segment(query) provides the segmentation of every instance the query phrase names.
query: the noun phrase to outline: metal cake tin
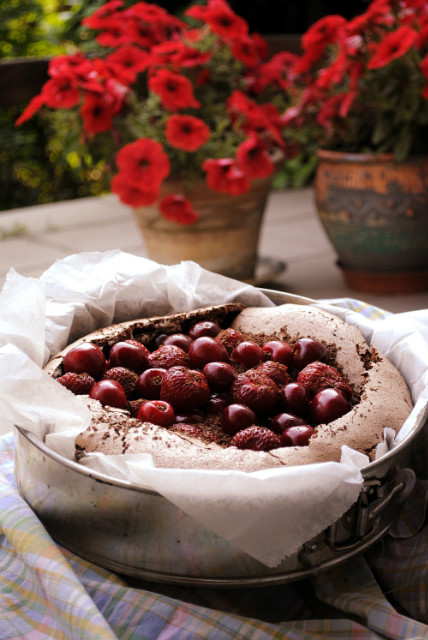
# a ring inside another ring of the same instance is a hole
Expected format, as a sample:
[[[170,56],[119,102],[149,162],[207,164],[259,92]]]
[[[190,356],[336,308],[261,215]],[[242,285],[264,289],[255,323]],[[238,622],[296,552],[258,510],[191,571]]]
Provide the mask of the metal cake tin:
[[[157,492],[136,487],[127,482],[113,479],[63,457],[51,450],[35,436],[18,426],[14,428],[16,443],[15,477],[19,491],[57,542],[82,557],[96,564],[119,573],[156,582],[194,586],[234,587],[282,584],[317,574],[364,551],[384,536],[400,512],[403,502],[412,490],[416,477],[411,463],[413,446],[424,425],[422,424],[379,460],[368,464],[362,471],[364,482],[358,501],[334,524],[301,546],[299,550],[272,570],[203,526]],[[290,303],[307,304],[315,301],[285,293],[261,289],[276,304]]]

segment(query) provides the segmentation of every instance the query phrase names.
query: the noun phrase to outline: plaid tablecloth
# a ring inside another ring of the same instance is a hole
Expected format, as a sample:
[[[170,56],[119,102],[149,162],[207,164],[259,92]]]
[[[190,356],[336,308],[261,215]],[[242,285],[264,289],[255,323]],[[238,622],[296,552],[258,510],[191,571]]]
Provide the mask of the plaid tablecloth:
[[[14,480],[14,438],[12,433],[0,438],[0,640],[43,640],[47,638],[93,640],[133,639],[156,640],[221,640],[236,639],[261,640],[269,639],[312,640],[323,638],[354,640],[390,639],[399,640],[428,639],[428,526],[426,515],[428,499],[428,439],[425,433],[415,453],[414,465],[418,478],[415,488],[407,500],[400,516],[387,536],[367,553],[349,560],[317,577],[279,586],[239,589],[206,589],[164,585],[123,577],[91,564],[56,544],[17,490]],[[371,317],[382,317],[382,312],[371,309]]]

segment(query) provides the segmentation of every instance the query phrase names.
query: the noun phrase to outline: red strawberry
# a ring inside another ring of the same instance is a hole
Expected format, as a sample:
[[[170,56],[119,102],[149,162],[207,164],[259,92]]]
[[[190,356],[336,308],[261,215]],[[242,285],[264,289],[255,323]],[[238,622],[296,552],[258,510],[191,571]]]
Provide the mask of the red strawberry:
[[[132,396],[135,390],[135,386],[138,379],[138,375],[133,371],[124,367],[119,366],[113,367],[107,370],[104,375],[104,378],[115,380],[121,384],[124,390],[127,397]]]
[[[95,379],[91,376],[87,374],[83,373],[77,373],[69,372],[57,378],[57,381],[76,395],[89,394],[90,390],[95,383]]]
[[[188,354],[181,348],[174,345],[161,345],[160,347],[151,353],[148,357],[149,362],[151,367],[168,369],[177,366],[189,367],[190,363]]]
[[[272,379],[254,369],[250,369],[245,372],[238,375],[231,387],[231,396],[233,402],[243,404],[249,407],[258,414],[268,412],[272,410],[278,398],[278,388]]]
[[[289,381],[289,376],[287,372],[287,366],[286,366],[279,362],[271,360],[269,360],[256,367],[256,371],[266,375],[273,380],[278,387],[285,385]]]
[[[329,388],[333,388],[341,391],[348,400],[352,397],[352,389],[346,380],[335,368],[320,361],[314,361],[305,366],[299,373],[297,377],[297,382],[305,386],[311,396],[315,396],[321,390]]]
[[[164,375],[161,388],[160,399],[170,403],[176,411],[188,411],[200,407],[207,402],[210,396],[210,389],[207,380],[201,371],[185,368],[187,367],[177,366],[169,369]]]
[[[269,451],[279,447],[281,443],[279,437],[269,429],[255,425],[253,425],[236,433],[230,441],[229,446],[234,446],[240,449],[248,449],[256,451]]]

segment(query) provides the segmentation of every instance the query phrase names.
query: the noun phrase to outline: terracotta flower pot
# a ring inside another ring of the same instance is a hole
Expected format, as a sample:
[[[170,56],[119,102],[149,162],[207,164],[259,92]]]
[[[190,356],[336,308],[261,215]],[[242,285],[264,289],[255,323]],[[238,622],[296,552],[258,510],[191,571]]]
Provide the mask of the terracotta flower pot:
[[[428,290],[428,158],[412,158],[404,163],[397,163],[392,154],[350,154],[320,150],[318,154],[319,161],[315,181],[315,197],[320,220],[338,256],[338,265],[342,270],[347,284],[353,288],[377,293],[395,293]]]
[[[189,198],[200,217],[194,224],[184,226],[166,219],[159,212],[157,203],[151,206],[135,208],[134,215],[142,233],[148,255],[152,259],[162,264],[174,264],[184,260],[192,260],[208,270],[241,280],[253,279],[257,261],[260,230],[268,196],[271,190],[272,178],[253,180],[250,191],[238,196],[232,196],[212,191],[201,181],[189,187],[178,182],[166,180],[162,186],[161,197],[168,194],[179,193]]]

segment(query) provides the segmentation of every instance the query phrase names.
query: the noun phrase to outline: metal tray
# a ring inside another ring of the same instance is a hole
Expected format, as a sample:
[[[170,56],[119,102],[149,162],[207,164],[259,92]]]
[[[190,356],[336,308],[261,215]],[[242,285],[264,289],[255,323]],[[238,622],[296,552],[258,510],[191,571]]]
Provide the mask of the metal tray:
[[[295,581],[320,572],[364,551],[384,536],[399,513],[402,504],[413,488],[416,476],[411,467],[412,447],[422,425],[379,461],[368,464],[362,471],[364,484],[358,500],[336,523],[308,542],[274,569],[270,569],[203,526],[157,492],[137,488],[127,482],[115,480],[62,457],[49,449],[33,435],[16,425],[16,456],[15,473],[18,489],[57,542],[89,561],[116,572],[157,582],[195,586],[235,587],[272,585]],[[289,303],[308,304],[314,300],[279,292],[262,289],[275,304]]]

